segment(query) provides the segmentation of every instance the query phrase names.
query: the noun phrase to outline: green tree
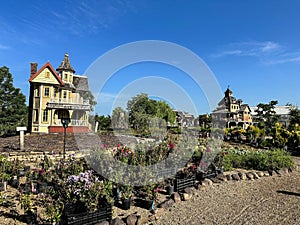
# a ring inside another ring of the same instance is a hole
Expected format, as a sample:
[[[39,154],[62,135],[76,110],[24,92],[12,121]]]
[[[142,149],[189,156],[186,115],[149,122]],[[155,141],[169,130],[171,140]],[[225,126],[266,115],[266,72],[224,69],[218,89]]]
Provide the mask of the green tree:
[[[21,92],[19,88],[15,88],[13,84],[13,79],[12,75],[7,67],[3,66],[4,67],[0,67],[0,135],[3,135],[7,133],[14,132],[17,126],[26,126],[26,117],[27,113],[26,98]]]
[[[126,111],[121,107],[118,107],[114,109],[112,115],[112,128],[117,129],[128,129],[128,115]]]
[[[155,116],[161,119],[165,120],[165,122],[170,124],[174,124],[176,119],[176,114],[170,106],[164,101],[156,101],[156,112]]]
[[[127,102],[127,107],[129,118],[129,122],[131,127],[137,132],[141,134],[144,134],[149,133],[149,124],[150,118],[154,116],[155,114],[155,104],[153,100],[149,100],[148,95],[144,93],[138,95],[133,97],[132,99]]]
[[[92,112],[94,110],[94,106],[98,103],[94,100],[94,97],[91,91],[90,90],[86,92],[85,92],[82,96],[84,100],[89,100],[90,108]]]
[[[298,107],[293,107],[290,111],[289,115],[290,115],[289,131],[290,130],[294,130],[296,126],[300,125],[300,109],[299,111]]]
[[[257,105],[257,109],[255,111],[257,114],[256,120],[258,123],[258,127],[261,128],[265,129],[266,133],[266,135],[270,135],[272,131],[272,128],[276,125],[274,124],[278,121],[279,117],[276,113],[274,109],[278,102],[273,100],[274,101],[270,101],[268,104],[260,103]]]
[[[152,120],[158,118],[163,120],[167,123],[173,124],[175,122],[176,116],[175,112],[172,109],[165,101],[157,101],[149,98],[147,94],[143,93],[133,97],[132,99],[128,101],[127,106],[129,121],[130,126],[139,134],[150,134],[149,125],[151,120],[154,127],[158,120]],[[164,124],[163,122],[159,124]]]
[[[100,116],[96,115],[95,118],[95,122],[98,122],[99,124],[99,130],[108,130],[110,127],[111,123],[111,119],[109,115],[106,116],[102,115]]]

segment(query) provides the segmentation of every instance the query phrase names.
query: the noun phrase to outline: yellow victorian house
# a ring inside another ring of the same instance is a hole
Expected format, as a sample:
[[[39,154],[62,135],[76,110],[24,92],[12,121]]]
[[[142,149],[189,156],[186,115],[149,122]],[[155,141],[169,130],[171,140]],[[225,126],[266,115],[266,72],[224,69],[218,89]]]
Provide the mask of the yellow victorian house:
[[[70,62],[67,52],[61,64],[55,71],[49,61],[38,70],[37,69],[37,63],[31,63],[31,72],[29,81],[30,85],[29,105],[28,128],[28,132],[49,133],[55,133],[64,131],[61,121],[62,118],[70,118],[71,121],[66,131],[69,132],[89,132],[88,113],[91,108],[88,100],[84,98],[85,94],[89,91],[88,84],[88,78],[85,76],[75,75],[75,71],[70,63]]]

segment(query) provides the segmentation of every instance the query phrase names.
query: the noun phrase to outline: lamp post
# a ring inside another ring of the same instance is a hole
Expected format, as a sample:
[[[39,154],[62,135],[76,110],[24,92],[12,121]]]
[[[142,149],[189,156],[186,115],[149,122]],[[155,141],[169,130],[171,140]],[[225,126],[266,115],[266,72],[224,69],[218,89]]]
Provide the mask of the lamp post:
[[[65,161],[65,152],[66,138],[66,129],[68,126],[71,120],[69,119],[71,118],[61,118],[61,122],[64,128],[64,141],[63,154],[63,158]]]

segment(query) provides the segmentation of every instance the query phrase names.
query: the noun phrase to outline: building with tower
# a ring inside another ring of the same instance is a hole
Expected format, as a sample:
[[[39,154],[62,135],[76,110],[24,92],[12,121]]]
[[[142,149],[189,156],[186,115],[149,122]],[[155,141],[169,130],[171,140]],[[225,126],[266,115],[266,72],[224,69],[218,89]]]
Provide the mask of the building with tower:
[[[217,107],[212,113],[212,117],[213,127],[218,128],[230,128],[241,127],[245,129],[250,125],[251,125],[253,121],[252,120],[251,110],[248,104],[243,104],[243,101],[240,99],[237,100],[234,96],[233,98],[232,92],[228,87],[224,94],[224,98],[219,102]]]
[[[51,133],[63,132],[64,130],[61,123],[61,118],[70,118],[71,121],[67,129],[67,132],[89,132],[88,114],[91,109],[88,99],[85,98],[86,94],[89,90],[88,83],[88,78],[85,76],[75,74],[75,71],[72,66],[69,59],[69,55],[66,53],[62,62],[59,67],[55,70],[49,62],[45,63],[38,71],[38,67],[37,63],[31,63],[30,75],[29,82],[30,86],[29,101],[28,128],[28,132]]]

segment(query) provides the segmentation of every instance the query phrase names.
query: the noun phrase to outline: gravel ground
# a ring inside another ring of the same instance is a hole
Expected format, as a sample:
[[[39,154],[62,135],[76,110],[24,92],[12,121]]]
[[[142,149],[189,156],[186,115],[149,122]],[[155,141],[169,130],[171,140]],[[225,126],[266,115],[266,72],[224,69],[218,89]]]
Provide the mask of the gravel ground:
[[[177,203],[173,207],[158,214],[158,219],[152,223],[156,225],[179,224],[226,224],[230,225],[245,224],[261,224],[265,225],[270,224],[275,225],[279,224],[281,225],[286,224],[293,225],[300,224],[300,170],[278,177],[280,176],[265,177],[251,181],[230,181],[207,187],[203,190],[197,190],[189,201]],[[300,159],[296,158],[296,162],[299,166]]]

